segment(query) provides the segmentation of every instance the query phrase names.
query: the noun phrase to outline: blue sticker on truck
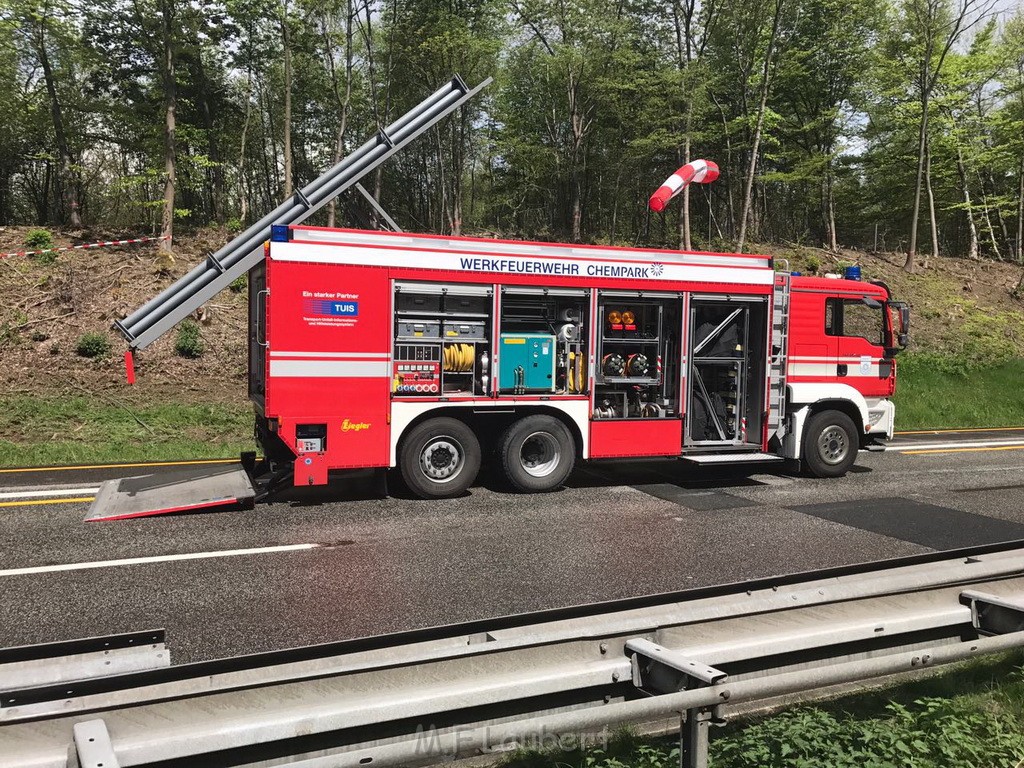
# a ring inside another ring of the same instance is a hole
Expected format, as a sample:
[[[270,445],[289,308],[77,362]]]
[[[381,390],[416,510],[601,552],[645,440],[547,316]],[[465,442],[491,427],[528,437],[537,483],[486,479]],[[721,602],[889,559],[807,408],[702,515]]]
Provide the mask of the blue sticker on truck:
[[[317,299],[306,299],[303,303],[303,310],[304,314],[326,317],[356,317],[359,313],[359,303],[351,301],[337,301]]]

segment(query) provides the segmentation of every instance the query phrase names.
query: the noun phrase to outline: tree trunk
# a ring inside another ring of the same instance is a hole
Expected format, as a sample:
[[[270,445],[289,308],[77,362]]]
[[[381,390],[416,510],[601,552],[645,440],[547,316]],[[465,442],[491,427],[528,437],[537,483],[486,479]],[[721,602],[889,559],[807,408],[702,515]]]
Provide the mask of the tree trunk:
[[[289,198],[293,193],[292,142],[291,120],[292,104],[292,55],[290,43],[290,32],[288,20],[288,6],[286,0],[283,6],[281,19],[283,52],[284,80],[283,153],[284,188],[284,198]]]
[[[826,174],[825,204],[826,212],[826,222],[828,247],[833,253],[838,252],[838,241],[836,227],[834,199],[834,181],[832,167],[830,158],[827,165]]]
[[[245,158],[248,130],[251,118],[252,88],[252,68],[250,63],[247,67],[247,74],[245,94],[246,107],[240,139],[239,159],[237,168],[239,175],[240,218],[243,230],[248,214],[248,187],[245,172]]]
[[[929,209],[930,230],[932,250],[932,257],[937,261],[939,254],[939,248],[937,224],[934,198],[931,175],[931,162],[930,141],[926,146],[926,155],[925,178]],[[927,257],[924,265],[926,270],[929,265]]]
[[[344,97],[340,97],[333,57],[328,47],[328,57],[334,93],[341,113],[332,158],[332,164],[336,165],[340,160],[344,151],[344,142],[347,129],[347,121],[350,108],[352,91],[353,51],[353,15],[352,0],[348,0],[346,7],[345,77],[346,81]],[[336,198],[331,200],[328,211],[328,227],[336,227]]]
[[[915,272],[915,265],[917,245],[917,234],[920,210],[920,205],[925,163],[929,97],[927,86],[922,86],[922,93],[921,97],[922,113],[919,126],[918,164],[911,224],[910,239],[904,270],[910,273]]]
[[[690,187],[688,184],[683,190],[683,195],[680,225],[681,230],[680,249],[686,251],[692,250],[690,212]],[[689,133],[690,129],[689,113],[687,119],[686,135],[684,141],[684,145],[683,164],[691,162],[691,141]]]
[[[1016,258],[1019,263],[1024,263],[1024,156],[1020,161],[1018,172],[1018,193],[1017,216],[1016,247]]]
[[[35,41],[51,106],[51,113],[60,159],[60,176],[63,193],[69,212],[69,223],[72,228],[78,229],[82,227],[82,222],[78,192],[79,181],[77,172],[73,170],[73,161],[70,153],[63,121],[62,109],[57,92],[54,78],[46,47],[45,32],[46,17],[38,19],[38,31]]]
[[[173,34],[175,22],[174,15],[174,0],[162,0],[160,5],[162,42],[163,51],[162,74],[164,97],[165,123],[164,134],[165,168],[164,196],[162,216],[161,237],[159,248],[161,256],[166,264],[174,261],[172,247],[176,176],[176,109],[177,103],[174,41]]]
[[[962,195],[968,223],[970,240],[968,258],[972,260],[979,260],[979,245],[977,228],[974,219],[968,177],[963,159],[962,148],[957,144],[957,169],[962,188]]]
[[[995,258],[998,260],[1002,259],[994,228],[991,220],[990,209],[988,202],[988,197],[983,184],[982,189],[982,208],[983,220],[987,229]]]
[[[772,29],[768,42],[762,74],[761,91],[745,185],[743,206],[736,252],[741,253],[744,247],[747,230],[748,219],[751,214],[753,185],[754,181],[768,95],[770,87],[773,54],[778,35],[781,19],[781,13],[784,0],[776,0]]]

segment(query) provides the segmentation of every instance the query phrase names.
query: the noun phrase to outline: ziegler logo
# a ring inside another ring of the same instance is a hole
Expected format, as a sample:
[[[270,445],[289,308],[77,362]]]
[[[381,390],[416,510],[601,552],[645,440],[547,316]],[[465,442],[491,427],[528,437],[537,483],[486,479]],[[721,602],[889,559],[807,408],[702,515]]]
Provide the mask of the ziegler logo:
[[[342,424],[342,432],[349,432],[354,431],[356,432],[366,430],[371,427],[371,423],[359,422],[353,422],[346,418]]]

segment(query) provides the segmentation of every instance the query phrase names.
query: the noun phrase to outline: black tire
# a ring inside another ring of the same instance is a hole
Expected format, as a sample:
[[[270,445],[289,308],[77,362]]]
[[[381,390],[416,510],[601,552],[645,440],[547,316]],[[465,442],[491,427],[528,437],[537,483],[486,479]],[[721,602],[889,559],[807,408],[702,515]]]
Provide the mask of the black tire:
[[[828,410],[812,415],[808,420],[805,427],[802,447],[804,468],[815,477],[827,478],[843,477],[854,464],[859,448],[858,434],[853,422],[847,415],[835,410]]]
[[[562,485],[572,471],[575,462],[576,448],[572,435],[563,423],[554,417],[543,415],[534,415],[518,420],[507,428],[500,443],[500,460],[505,478],[517,491],[532,493],[552,490]]]
[[[460,495],[470,487],[476,478],[481,465],[481,449],[475,434],[467,425],[457,419],[441,417],[427,420],[413,428],[403,439],[399,449],[398,463],[402,479],[412,493],[424,499],[448,498]]]

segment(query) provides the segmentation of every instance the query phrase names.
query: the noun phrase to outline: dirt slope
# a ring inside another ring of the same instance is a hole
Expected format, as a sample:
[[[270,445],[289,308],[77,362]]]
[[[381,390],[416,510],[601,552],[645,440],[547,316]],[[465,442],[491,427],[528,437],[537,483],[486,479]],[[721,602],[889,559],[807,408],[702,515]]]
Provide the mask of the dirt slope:
[[[188,402],[240,403],[245,401],[246,336],[245,315],[246,292],[225,291],[207,306],[208,316],[200,331],[207,351],[198,359],[185,359],[174,354],[175,332],[169,334],[137,356],[138,385],[130,391],[124,384],[123,341],[110,327],[112,322],[138,307],[231,238],[225,230],[207,229],[181,236],[176,243],[176,262],[171,268],[161,268],[153,244],[60,253],[52,265],[22,256],[0,258],[0,390],[9,393],[117,393],[118,398]],[[915,346],[920,349],[957,353],[974,350],[979,340],[997,344],[1013,355],[1024,356],[1024,303],[1010,296],[1021,272],[1017,265],[941,258],[917,276],[904,273],[898,255],[846,252],[833,256],[816,249],[771,247],[765,250],[789,260],[793,269],[837,272],[844,263],[860,263],[866,279],[883,279],[898,297],[912,302]],[[83,332],[104,332],[111,341],[112,353],[99,361],[81,357],[74,350]],[[58,246],[138,235],[94,230],[54,235]],[[0,229],[0,252],[24,250],[25,227]]]

